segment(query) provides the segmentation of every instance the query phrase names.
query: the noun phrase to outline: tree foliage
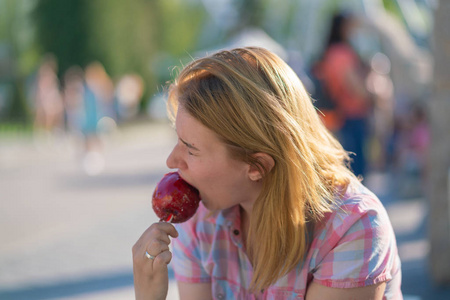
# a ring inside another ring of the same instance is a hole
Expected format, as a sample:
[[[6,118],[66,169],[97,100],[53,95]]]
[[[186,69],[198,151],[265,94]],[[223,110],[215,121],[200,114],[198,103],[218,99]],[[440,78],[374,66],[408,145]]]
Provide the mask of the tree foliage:
[[[76,65],[83,67],[93,61],[100,61],[112,77],[116,78],[128,72],[134,72],[140,74],[145,80],[147,87],[147,95],[154,93],[159,82],[166,79],[166,74],[160,74],[158,68],[154,68],[155,64],[154,60],[161,57],[161,53],[170,56],[178,56],[195,48],[197,35],[201,25],[203,13],[199,6],[192,3],[180,0],[131,0],[127,1],[117,0],[79,0],[75,1],[61,0],[38,0],[33,16],[37,29],[37,36],[41,49],[42,54],[51,52],[58,58],[60,75],[71,66]]]
[[[36,36],[42,55],[49,52],[54,54],[58,59],[60,70],[63,71],[74,65],[85,65],[92,57],[89,52],[88,44],[89,36],[89,25],[87,10],[89,1],[84,0],[72,1],[46,0],[40,0],[37,3],[32,16],[36,25]]]

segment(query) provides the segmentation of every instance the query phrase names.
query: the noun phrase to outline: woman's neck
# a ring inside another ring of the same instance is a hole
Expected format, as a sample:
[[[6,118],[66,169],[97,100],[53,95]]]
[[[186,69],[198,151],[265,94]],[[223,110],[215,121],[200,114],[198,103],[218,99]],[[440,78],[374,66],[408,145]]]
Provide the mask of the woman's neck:
[[[242,239],[244,245],[244,249],[246,249],[246,245],[248,242],[248,236],[253,207],[253,205],[257,200],[262,190],[262,181],[254,182],[251,187],[250,191],[246,198],[250,200],[240,202],[240,212]]]
[[[250,224],[251,209],[250,211],[248,207],[247,210],[241,203],[240,208],[240,222],[242,237],[242,241],[244,245],[244,249],[246,249],[247,240]]]

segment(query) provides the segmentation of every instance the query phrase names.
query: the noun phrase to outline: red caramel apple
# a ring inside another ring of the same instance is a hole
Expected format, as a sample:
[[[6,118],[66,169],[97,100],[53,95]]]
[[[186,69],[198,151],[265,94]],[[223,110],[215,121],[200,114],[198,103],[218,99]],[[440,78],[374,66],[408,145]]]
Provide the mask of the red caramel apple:
[[[165,174],[165,175],[157,185],[153,194],[152,203],[153,209],[158,217],[162,220],[174,223],[179,223],[184,222],[191,218],[195,213],[199,205],[200,199],[198,190],[189,184],[180,177],[178,173],[173,172]]]

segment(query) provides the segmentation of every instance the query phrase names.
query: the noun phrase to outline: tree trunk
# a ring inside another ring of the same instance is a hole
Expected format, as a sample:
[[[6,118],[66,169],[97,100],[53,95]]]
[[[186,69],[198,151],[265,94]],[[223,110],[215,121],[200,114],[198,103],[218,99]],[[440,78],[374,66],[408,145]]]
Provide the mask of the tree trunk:
[[[450,29],[450,1],[445,0],[441,0],[438,7],[435,12],[434,39],[434,66],[433,96],[430,102],[429,111],[429,115],[431,130],[431,143],[429,160],[430,164],[429,177],[429,189],[430,213],[429,234],[431,246],[430,257],[431,272],[434,279],[437,284],[450,284],[450,194],[449,190],[450,172]]]

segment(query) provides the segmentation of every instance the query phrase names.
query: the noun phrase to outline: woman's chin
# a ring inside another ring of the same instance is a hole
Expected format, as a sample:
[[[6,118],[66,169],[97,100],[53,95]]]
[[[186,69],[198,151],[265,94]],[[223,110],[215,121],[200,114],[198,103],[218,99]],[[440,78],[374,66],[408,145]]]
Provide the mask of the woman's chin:
[[[206,202],[203,198],[201,201],[204,207],[210,211],[216,211],[220,209],[220,208],[217,207],[217,205],[214,205],[210,202],[206,200]]]
[[[201,198],[201,200],[200,200],[204,207],[208,209],[209,210],[210,210],[210,206],[208,202]]]

